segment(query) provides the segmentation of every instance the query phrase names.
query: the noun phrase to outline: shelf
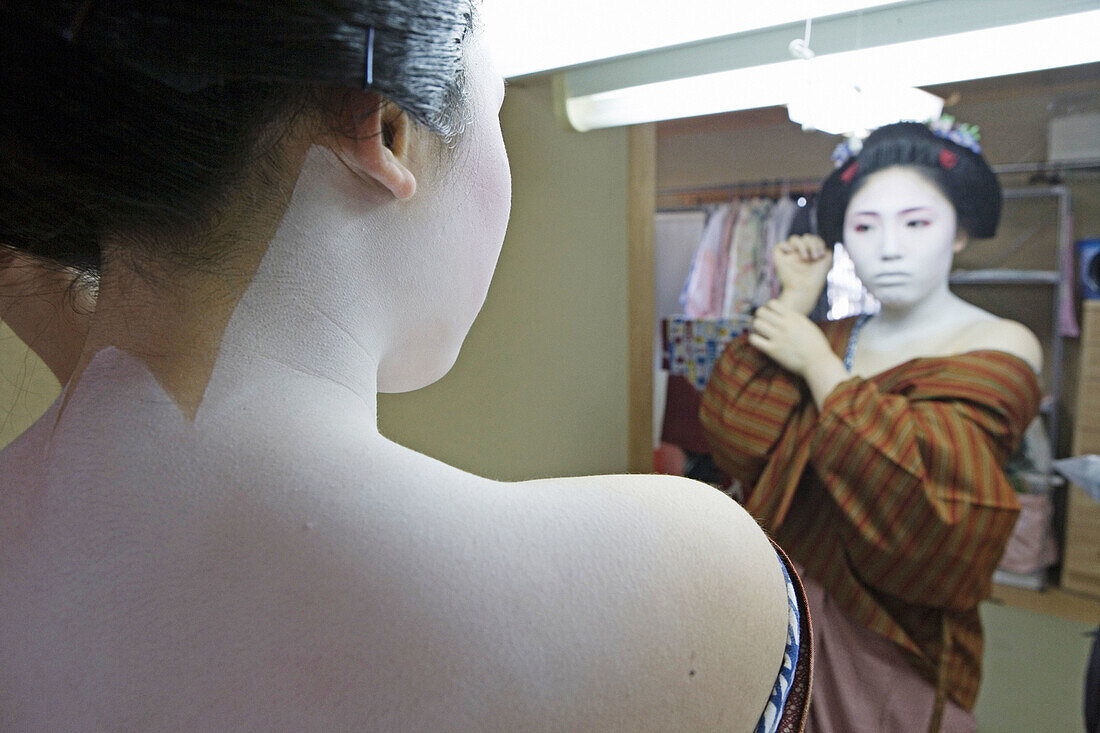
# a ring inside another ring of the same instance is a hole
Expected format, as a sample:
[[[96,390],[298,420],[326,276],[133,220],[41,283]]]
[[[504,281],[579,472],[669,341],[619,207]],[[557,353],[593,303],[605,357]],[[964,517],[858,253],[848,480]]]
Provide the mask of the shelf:
[[[993,285],[1027,285],[1038,284],[1056,286],[1062,281],[1061,273],[1055,270],[1024,270],[1002,269],[984,269],[980,270],[956,270],[950,274],[950,284]]]
[[[1065,480],[1061,475],[1054,473],[1052,468],[1051,474],[1034,471],[1015,471],[1011,472],[1011,476],[1021,478],[1031,489],[1025,493],[1035,494],[1047,494],[1051,490],[1065,485]],[[1006,580],[1006,584],[1014,584],[1010,580]]]
[[[1031,573],[1023,574],[1007,571],[999,568],[994,572],[993,579],[994,584],[1001,586],[1007,586],[1034,591],[1041,591],[1045,589],[1046,585],[1046,573],[1045,569]]]

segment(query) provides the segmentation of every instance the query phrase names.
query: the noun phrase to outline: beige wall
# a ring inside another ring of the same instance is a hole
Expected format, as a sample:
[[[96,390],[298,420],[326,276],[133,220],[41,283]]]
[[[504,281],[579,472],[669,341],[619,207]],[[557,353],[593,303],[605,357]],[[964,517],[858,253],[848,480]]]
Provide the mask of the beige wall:
[[[438,383],[415,393],[382,396],[379,404],[381,429],[393,439],[463,468],[496,478],[513,479],[562,474],[626,471],[627,461],[627,381],[626,213],[627,133],[622,129],[581,134],[565,132],[553,119],[548,82],[509,87],[501,117],[513,175],[513,207],[507,238],[487,301],[452,372]]]
[[[35,421],[57,397],[60,387],[52,373],[19,339],[6,325],[0,322],[0,448],[6,445]]]

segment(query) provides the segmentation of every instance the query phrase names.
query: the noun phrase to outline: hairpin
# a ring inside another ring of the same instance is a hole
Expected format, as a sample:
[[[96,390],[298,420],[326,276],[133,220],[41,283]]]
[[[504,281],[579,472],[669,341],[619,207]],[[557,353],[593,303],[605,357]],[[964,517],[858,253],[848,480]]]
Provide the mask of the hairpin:
[[[835,168],[840,168],[850,159],[859,154],[862,147],[863,141],[860,137],[852,135],[841,141],[834,149],[831,155],[831,159]]]
[[[367,40],[365,60],[365,77],[364,90],[372,86],[373,82],[374,50],[375,30],[373,26],[367,26]]]

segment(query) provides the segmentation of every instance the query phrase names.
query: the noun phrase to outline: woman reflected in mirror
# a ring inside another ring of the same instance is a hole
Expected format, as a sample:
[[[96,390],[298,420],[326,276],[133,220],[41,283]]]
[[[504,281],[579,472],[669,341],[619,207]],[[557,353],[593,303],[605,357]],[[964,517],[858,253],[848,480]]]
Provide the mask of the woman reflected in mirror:
[[[846,148],[835,171],[824,182],[818,204],[818,235],[795,236],[776,249],[775,266],[784,290],[756,313],[749,334],[728,346],[708,384],[700,414],[719,464],[748,488],[747,507],[790,554],[805,576],[815,622],[815,689],[809,731],[974,731],[973,709],[981,677],[982,635],[977,604],[989,596],[993,575],[1020,508],[1003,467],[1038,410],[1041,348],[1030,330],[965,302],[948,288],[953,258],[971,239],[994,236],[1002,205],[999,185],[972,138],[942,126],[900,122],[874,131],[856,153]],[[817,324],[808,319],[824,288],[835,242],[843,242],[861,281],[882,306],[878,313]]]

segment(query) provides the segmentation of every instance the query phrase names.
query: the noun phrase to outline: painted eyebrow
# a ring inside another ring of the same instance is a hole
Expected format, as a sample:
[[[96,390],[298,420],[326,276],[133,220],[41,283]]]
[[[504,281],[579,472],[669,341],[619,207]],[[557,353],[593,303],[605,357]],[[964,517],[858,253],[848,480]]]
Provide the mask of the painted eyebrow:
[[[931,206],[920,206],[916,207],[911,207],[897,212],[898,215],[910,215],[914,213],[923,212],[934,213],[934,208]],[[880,212],[869,210],[865,210],[863,211],[855,211],[850,213],[849,216],[868,216],[877,218],[881,216]]]

